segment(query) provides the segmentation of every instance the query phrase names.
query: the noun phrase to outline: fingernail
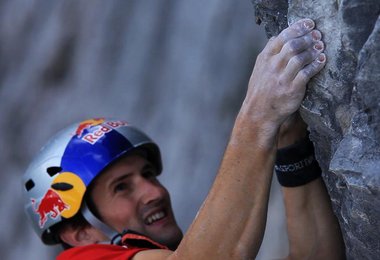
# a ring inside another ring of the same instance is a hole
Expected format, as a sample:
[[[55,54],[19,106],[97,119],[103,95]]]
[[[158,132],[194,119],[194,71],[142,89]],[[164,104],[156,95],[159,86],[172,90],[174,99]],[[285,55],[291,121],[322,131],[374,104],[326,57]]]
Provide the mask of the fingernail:
[[[313,32],[312,30],[312,34],[311,32],[313,40],[318,41],[316,40],[321,40],[322,36],[320,32],[316,30],[314,30]]]
[[[322,53],[318,56],[317,61],[320,63],[324,63],[326,60],[326,55],[323,53]]]
[[[314,22],[313,21],[308,19],[309,20],[304,21],[304,27],[308,29],[310,29],[314,28]]]
[[[314,49],[319,51],[323,50],[324,47],[322,42],[317,42],[313,47]]]

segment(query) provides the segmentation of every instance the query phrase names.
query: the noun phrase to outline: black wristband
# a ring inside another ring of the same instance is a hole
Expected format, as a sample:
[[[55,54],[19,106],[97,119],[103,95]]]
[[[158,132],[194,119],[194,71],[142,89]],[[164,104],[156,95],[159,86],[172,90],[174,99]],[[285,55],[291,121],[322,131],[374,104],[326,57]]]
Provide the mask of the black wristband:
[[[304,185],[312,181],[321,176],[321,170],[315,158],[314,153],[314,147],[308,136],[303,139],[299,141],[294,144],[278,150],[277,153],[275,165],[275,171],[279,182],[282,186],[287,187],[294,187]]]

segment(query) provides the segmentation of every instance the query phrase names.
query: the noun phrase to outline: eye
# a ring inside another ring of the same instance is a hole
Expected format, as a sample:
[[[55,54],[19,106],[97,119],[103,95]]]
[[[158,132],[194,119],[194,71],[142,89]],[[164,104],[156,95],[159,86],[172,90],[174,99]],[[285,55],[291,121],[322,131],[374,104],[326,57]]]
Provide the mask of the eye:
[[[142,174],[143,177],[150,180],[155,180],[157,176],[157,171],[153,168],[149,168],[151,169],[146,169]]]
[[[122,192],[127,190],[129,189],[129,185],[128,184],[124,182],[119,182],[121,183],[116,184],[114,188],[114,193]]]

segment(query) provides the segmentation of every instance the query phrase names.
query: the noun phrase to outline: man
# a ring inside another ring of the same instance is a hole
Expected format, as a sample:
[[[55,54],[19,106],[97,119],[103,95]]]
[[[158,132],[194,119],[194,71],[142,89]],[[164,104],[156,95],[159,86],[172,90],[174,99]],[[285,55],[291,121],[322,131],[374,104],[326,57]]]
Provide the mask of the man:
[[[199,259],[254,259],[259,249],[264,232],[270,186],[274,165],[280,183],[283,187],[290,244],[289,259],[344,259],[344,248],[338,223],[332,211],[328,195],[320,177],[320,171],[313,156],[312,145],[307,136],[306,126],[296,113],[304,96],[307,82],[322,69],[326,62],[321,34],[311,19],[304,19],[295,23],[270,40],[258,57],[248,87],[247,94],[236,120],[222,163],[213,185],[195,220],[183,237],[174,219],[168,193],[156,178],[162,169],[159,149],[143,132],[123,122],[103,119],[91,119],[75,125],[63,131],[49,143],[29,168],[24,177],[26,205],[26,210],[42,240],[48,244],[60,242],[67,248],[58,259]]]

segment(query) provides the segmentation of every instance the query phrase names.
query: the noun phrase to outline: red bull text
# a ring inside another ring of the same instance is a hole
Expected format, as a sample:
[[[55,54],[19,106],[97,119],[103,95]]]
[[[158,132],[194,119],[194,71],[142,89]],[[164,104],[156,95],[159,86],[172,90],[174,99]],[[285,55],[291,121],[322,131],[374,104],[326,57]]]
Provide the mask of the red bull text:
[[[49,216],[54,219],[61,215],[61,212],[67,209],[69,209],[69,205],[66,204],[61,198],[58,194],[58,193],[51,189],[49,189],[41,200],[41,201],[38,206],[35,206],[36,202],[35,199],[31,199],[33,204],[34,210],[39,216],[39,225],[42,229],[43,228],[47,220],[48,215]]]
[[[86,135],[82,136],[79,135],[80,139],[81,139],[91,144],[94,144],[102,137],[107,133],[119,127],[128,125],[127,124],[127,122],[119,121],[106,121],[106,122],[95,125],[88,126],[87,129],[91,132],[84,134]],[[83,132],[84,129],[80,130]]]

